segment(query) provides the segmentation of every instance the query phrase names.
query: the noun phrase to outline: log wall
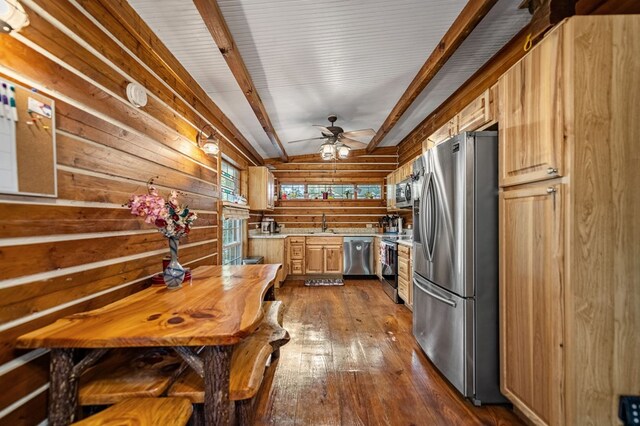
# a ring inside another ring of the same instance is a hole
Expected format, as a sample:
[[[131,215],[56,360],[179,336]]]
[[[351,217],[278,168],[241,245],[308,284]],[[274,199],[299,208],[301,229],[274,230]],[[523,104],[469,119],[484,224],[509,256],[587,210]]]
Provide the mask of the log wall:
[[[196,133],[206,123],[212,124],[224,135],[222,145],[224,154],[244,166],[258,164],[263,160],[242,145],[247,142],[125,2],[109,1],[23,0],[31,24],[16,35],[0,35],[0,78],[34,89],[55,100],[56,111],[57,199],[0,195],[0,341],[0,425],[35,425],[45,421],[48,383],[48,350],[22,351],[13,349],[15,337],[69,314],[96,308],[128,295],[148,285],[150,276],[161,271],[161,260],[169,250],[163,235],[121,207],[131,194],[146,192],[146,181],[154,175],[161,193],[175,188],[185,192],[186,201],[200,216],[190,236],[181,241],[180,260],[187,267],[218,263],[218,179],[219,159],[206,156],[195,144]],[[126,102],[125,87],[133,80],[148,88],[149,104],[139,109]]]
[[[396,147],[377,148],[373,153],[367,154],[362,150],[352,151],[349,159],[330,162],[321,160],[319,154],[305,155],[290,157],[289,163],[283,163],[277,159],[266,159],[265,164],[272,166],[277,185],[284,183],[309,184],[318,183],[369,183],[382,185],[382,199],[378,200],[278,200],[274,211],[264,214],[289,228],[320,228],[324,212],[329,228],[344,228],[377,226],[379,218],[387,213],[385,198],[385,179],[388,174],[397,168],[398,157]],[[252,212],[250,227],[253,228],[260,222],[261,212]]]

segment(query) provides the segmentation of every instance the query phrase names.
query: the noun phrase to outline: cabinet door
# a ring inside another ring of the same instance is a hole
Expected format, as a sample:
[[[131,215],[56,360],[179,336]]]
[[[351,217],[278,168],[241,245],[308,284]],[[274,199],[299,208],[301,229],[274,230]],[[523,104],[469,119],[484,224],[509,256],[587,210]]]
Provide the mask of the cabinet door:
[[[563,256],[562,233],[562,184],[548,185],[543,182],[531,188],[501,192],[500,199],[500,310],[501,386],[503,394],[537,425],[563,425],[562,402],[563,369],[562,262]]]
[[[395,210],[395,199],[396,195],[395,180],[395,172],[391,172],[387,177],[387,182],[386,186],[387,194],[387,210]]]
[[[563,73],[561,68],[562,46],[562,27],[551,33],[538,45],[500,78],[499,83],[500,177],[501,187],[542,180],[563,175],[562,155],[564,142]]]
[[[267,171],[267,208],[269,209],[273,209],[275,204],[275,183],[274,176],[268,169]]]
[[[324,255],[323,254],[324,250],[322,245],[311,245],[307,244],[305,252],[305,260],[306,268],[305,270],[307,274],[322,274],[323,272]]]
[[[343,250],[342,246],[338,245],[328,245],[324,247],[324,273],[329,274],[343,274]]]
[[[300,260],[304,258],[304,243],[291,243],[290,246],[290,255],[291,259]]]
[[[490,122],[490,115],[489,88],[484,93],[469,104],[458,114],[458,133],[466,131],[473,131]]]

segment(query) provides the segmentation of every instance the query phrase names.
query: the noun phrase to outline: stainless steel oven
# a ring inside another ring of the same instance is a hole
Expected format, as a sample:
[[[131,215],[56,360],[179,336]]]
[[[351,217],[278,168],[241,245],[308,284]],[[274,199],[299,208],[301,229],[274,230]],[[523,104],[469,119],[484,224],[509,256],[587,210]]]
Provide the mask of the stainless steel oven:
[[[397,258],[397,243],[393,241],[382,239],[380,246],[381,253],[380,254],[380,261],[382,265],[382,278],[381,282],[384,290],[394,303],[401,303],[398,294],[398,284],[397,275],[398,271]]]

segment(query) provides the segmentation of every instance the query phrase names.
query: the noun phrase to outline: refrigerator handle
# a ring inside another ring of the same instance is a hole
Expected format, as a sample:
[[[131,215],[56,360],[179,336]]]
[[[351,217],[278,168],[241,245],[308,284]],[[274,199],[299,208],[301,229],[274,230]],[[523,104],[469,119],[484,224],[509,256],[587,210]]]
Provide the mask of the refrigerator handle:
[[[428,189],[431,177],[431,172],[428,172],[423,182],[422,195],[420,199],[420,205],[421,213],[420,218],[421,222],[419,228],[421,235],[421,242],[425,257],[431,262],[432,259],[431,253],[429,249],[429,245],[427,233],[427,221],[430,217],[430,211],[428,214],[427,209],[428,204],[427,199],[427,189]]]
[[[455,308],[458,305],[455,301],[448,299],[445,298],[432,292],[423,286],[421,284],[418,279],[414,276],[414,284],[422,291],[426,294],[433,298],[450,306]]]

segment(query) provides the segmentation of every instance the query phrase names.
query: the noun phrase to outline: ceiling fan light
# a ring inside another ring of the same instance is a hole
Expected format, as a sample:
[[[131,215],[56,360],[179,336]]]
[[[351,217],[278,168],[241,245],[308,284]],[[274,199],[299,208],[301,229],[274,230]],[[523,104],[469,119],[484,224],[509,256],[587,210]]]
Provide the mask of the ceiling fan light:
[[[337,151],[338,156],[340,159],[344,159],[348,158],[349,152],[350,152],[350,148],[348,146],[342,145],[344,146],[340,146]]]
[[[332,159],[335,155],[335,146],[328,142],[321,145],[320,150],[321,156],[323,160],[328,160]]]

